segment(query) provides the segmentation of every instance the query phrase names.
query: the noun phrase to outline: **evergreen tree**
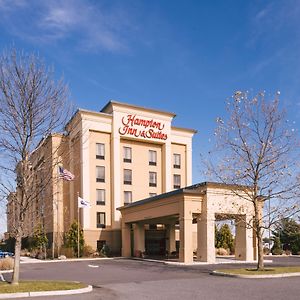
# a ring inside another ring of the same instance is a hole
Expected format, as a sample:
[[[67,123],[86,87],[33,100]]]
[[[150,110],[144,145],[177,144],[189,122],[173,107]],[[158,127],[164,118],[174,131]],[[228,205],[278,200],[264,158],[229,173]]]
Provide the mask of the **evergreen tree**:
[[[275,255],[281,255],[283,251],[282,250],[282,246],[280,240],[280,238],[278,237],[274,237],[273,240],[274,241],[273,246],[271,250],[272,254]]]
[[[74,256],[78,255],[78,224],[75,220],[71,225],[70,229],[69,230],[65,235],[65,246],[73,249],[73,252]],[[79,244],[80,256],[82,256],[84,244],[83,230],[81,228],[79,231]]]
[[[33,244],[34,248],[36,248],[40,250],[45,250],[45,247],[46,249],[48,243],[48,239],[42,226],[40,225],[38,225],[35,230],[34,232],[33,239]]]
[[[215,242],[215,246],[216,248],[220,248],[229,249],[231,254],[232,253],[234,252],[234,239],[229,226],[228,224],[223,224],[219,230],[218,229],[216,225],[215,228],[215,238],[216,236]]]
[[[278,240],[280,244],[280,249],[292,251],[292,254],[298,254],[299,251],[300,253],[300,224],[299,224],[293,219],[287,218],[283,218],[285,219],[282,219],[279,225],[275,231],[273,231],[273,233],[274,239],[273,237],[274,242]],[[273,246],[272,251],[273,253],[273,248],[277,249]]]

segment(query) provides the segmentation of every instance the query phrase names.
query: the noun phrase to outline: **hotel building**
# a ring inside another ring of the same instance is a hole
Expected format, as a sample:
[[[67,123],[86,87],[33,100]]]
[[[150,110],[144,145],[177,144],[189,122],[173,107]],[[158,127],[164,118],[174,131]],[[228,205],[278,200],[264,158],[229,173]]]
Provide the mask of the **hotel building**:
[[[94,249],[101,248],[104,242],[108,245],[113,253],[121,253],[121,212],[117,209],[136,201],[172,191],[192,184],[192,138],[196,131],[192,129],[181,128],[171,125],[175,114],[114,101],[109,101],[100,112],[78,109],[66,126],[67,135],[54,134],[43,141],[32,157],[33,165],[37,166],[40,160],[48,161],[50,178],[46,190],[33,205],[27,220],[27,233],[33,232],[36,223],[43,222],[47,233],[50,244],[60,247],[64,232],[68,231],[73,221],[77,219],[78,204],[77,197],[79,196],[91,203],[91,208],[80,209],[80,223],[84,233],[85,243]],[[61,165],[75,175],[74,181],[58,180],[57,165]],[[10,204],[8,207],[8,233],[12,227],[13,221]],[[36,171],[36,181],[42,175]],[[44,167],[43,176],[48,174]]]
[[[179,252],[179,262],[192,263],[196,251],[198,260],[215,263],[215,221],[227,219],[235,220],[235,259],[250,261],[256,258],[257,254],[255,233],[253,227],[254,207],[247,198],[251,187],[205,182],[192,185],[192,140],[195,130],[171,126],[175,114],[118,102],[112,100],[99,112],[78,109],[66,126],[66,134],[53,134],[40,142],[31,157],[31,179],[33,199],[26,215],[24,236],[31,236],[37,226],[42,225],[47,234],[50,246],[59,253],[63,238],[73,222],[78,219],[83,230],[85,243],[100,251],[105,242],[114,254],[121,254],[126,257],[134,255],[139,256],[145,252],[149,254],[161,254]],[[18,197],[18,189],[8,197],[8,233],[13,233],[14,226],[18,221],[16,215],[18,207],[15,202]],[[61,166],[76,176],[73,181],[60,179],[57,166]],[[78,196],[90,202],[91,207],[78,209]],[[263,201],[259,209],[263,209]]]

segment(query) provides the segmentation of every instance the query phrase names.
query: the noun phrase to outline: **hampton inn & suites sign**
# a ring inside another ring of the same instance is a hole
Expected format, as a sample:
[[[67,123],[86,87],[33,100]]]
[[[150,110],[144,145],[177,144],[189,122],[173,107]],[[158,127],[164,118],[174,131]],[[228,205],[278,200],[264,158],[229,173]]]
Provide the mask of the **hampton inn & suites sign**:
[[[168,136],[163,132],[165,125],[161,122],[157,121],[153,119],[147,119],[135,116],[137,115],[128,114],[128,115],[122,117],[122,125],[119,129],[119,134],[123,136],[133,136],[138,138],[151,139],[155,139],[166,140]]]

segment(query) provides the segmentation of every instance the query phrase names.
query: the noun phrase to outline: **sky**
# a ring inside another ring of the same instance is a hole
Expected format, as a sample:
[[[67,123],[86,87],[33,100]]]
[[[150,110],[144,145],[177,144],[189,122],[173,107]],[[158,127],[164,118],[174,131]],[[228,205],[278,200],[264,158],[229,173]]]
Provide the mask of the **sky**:
[[[176,113],[174,125],[198,130],[193,143],[193,183],[204,181],[200,159],[200,155],[209,149],[217,117],[226,115],[225,100],[238,90],[247,90],[254,94],[263,90],[271,97],[279,90],[281,104],[299,127],[300,119],[300,1],[289,0],[281,1],[237,1],[147,0],[66,0],[62,1],[10,0],[0,0],[0,52],[13,46],[17,49],[35,53],[44,59],[46,64],[54,67],[57,78],[63,76],[70,89],[70,99],[76,107],[98,111],[110,100],[115,100]]]

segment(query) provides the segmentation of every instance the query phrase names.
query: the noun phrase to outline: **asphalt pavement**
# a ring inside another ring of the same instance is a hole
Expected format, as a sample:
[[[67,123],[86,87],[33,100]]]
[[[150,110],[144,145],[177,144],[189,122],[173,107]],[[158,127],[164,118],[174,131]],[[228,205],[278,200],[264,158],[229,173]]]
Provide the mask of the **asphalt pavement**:
[[[170,299],[174,300],[179,299],[228,300],[243,299],[260,300],[264,299],[281,300],[300,300],[300,277],[264,279],[247,279],[211,276],[210,272],[216,269],[229,268],[238,268],[238,264],[185,266],[167,265],[155,262],[139,261],[127,259],[115,259],[113,260],[104,260],[69,262],[25,264],[21,266],[20,280],[74,280],[84,282],[93,286],[93,292],[87,294],[51,297],[35,297],[36,300],[43,299],[92,299],[139,299]],[[294,265],[300,265],[300,257],[273,257],[273,266]],[[6,278],[11,275],[6,274]]]

